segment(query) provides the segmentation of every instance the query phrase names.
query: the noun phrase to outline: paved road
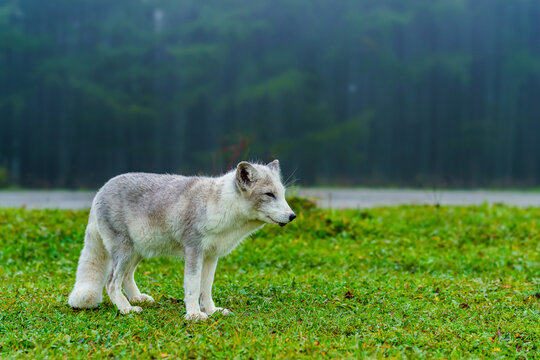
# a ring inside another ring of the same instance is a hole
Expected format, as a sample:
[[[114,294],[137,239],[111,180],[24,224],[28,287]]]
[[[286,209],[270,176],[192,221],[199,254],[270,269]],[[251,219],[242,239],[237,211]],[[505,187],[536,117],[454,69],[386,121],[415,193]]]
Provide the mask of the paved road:
[[[507,191],[459,190],[414,190],[406,189],[402,190],[398,189],[306,189],[298,191],[298,195],[317,198],[319,206],[323,207],[344,208],[365,208],[381,206],[389,206],[407,204],[428,204],[455,205],[469,205],[486,203],[502,203],[512,205],[525,207],[530,206],[540,206],[540,193],[530,192]]]
[[[14,207],[41,208],[79,209],[88,208],[91,206],[92,200],[95,194],[93,191],[0,191],[0,207]]]
[[[530,192],[502,191],[457,191],[447,190],[443,191],[421,190],[375,189],[302,189],[295,192],[299,195],[311,197],[317,199],[319,206],[338,208],[366,208],[380,206],[407,204],[433,204],[438,203],[442,205],[459,205],[480,204],[485,202],[492,203],[502,203],[519,206],[540,206],[540,193]],[[90,207],[95,192],[45,191],[0,191],[0,207],[54,208],[71,209],[78,209]]]

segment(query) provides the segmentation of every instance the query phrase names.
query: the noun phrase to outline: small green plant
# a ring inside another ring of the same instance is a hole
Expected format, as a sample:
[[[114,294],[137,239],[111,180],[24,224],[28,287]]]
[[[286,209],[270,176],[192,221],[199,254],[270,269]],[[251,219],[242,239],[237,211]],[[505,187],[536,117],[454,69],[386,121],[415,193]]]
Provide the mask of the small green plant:
[[[293,209],[297,212],[301,212],[305,214],[309,213],[313,211],[317,208],[317,205],[315,201],[310,199],[296,196],[292,196],[292,197],[287,198],[287,201],[291,207]]]
[[[1,168],[0,166],[0,188],[4,188],[8,187],[9,183],[9,179],[8,172],[6,168],[2,166]]]

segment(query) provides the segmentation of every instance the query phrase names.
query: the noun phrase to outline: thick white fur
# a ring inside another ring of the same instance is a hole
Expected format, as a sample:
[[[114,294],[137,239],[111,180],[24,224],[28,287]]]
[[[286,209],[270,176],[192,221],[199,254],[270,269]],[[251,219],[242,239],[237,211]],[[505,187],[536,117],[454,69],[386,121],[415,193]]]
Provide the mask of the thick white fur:
[[[239,185],[238,169],[218,178],[188,178],[176,176],[140,174],[127,174],[113,179],[100,190],[93,202],[85,237],[85,244],[80,257],[75,285],[68,301],[69,305],[75,308],[94,308],[102,301],[102,290],[108,276],[112,272],[106,288],[112,302],[124,313],[141,311],[141,307],[133,306],[129,302],[153,301],[152,297],[140,292],[134,280],[134,272],[138,262],[143,258],[158,256],[184,256],[186,260],[184,278],[186,319],[203,320],[217,311],[227,314],[229,310],[216,307],[212,298],[211,291],[218,259],[232,251],[245,237],[268,223],[286,224],[291,221],[290,215],[294,214],[285,200],[285,191],[280,179],[279,172],[269,166],[249,164],[249,185]],[[265,192],[275,193],[275,199],[266,199]],[[187,190],[178,190],[185,183]],[[121,293],[124,288],[127,298]],[[154,214],[161,214],[158,220]]]
[[[91,210],[88,224],[85,235],[85,244],[80,256],[76,277],[76,283],[69,297],[68,301],[69,305],[75,308],[95,308],[102,300],[102,293],[106,278],[110,269],[110,258],[109,254],[103,245],[102,240],[97,230],[94,212]]]

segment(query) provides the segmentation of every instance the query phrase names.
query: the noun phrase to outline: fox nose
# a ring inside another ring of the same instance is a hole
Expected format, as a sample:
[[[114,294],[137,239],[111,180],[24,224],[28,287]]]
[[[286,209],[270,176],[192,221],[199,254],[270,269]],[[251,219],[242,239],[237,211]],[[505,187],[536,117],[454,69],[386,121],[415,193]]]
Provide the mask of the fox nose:
[[[293,221],[296,217],[296,214],[292,213],[293,214],[290,214],[289,218],[289,222]]]

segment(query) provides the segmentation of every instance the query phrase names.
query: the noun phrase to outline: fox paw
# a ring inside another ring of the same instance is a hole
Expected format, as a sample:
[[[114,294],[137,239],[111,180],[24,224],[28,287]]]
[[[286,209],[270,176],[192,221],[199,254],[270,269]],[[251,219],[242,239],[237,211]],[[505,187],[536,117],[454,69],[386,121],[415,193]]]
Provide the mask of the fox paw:
[[[211,310],[205,312],[209,315],[212,315],[217,312],[219,312],[223,315],[232,315],[232,312],[228,309],[219,307],[215,307]]]
[[[143,309],[141,307],[135,306],[131,306],[123,309],[120,309],[120,312],[123,314],[127,314],[131,312],[136,312],[138,313],[142,311]]]
[[[129,299],[131,303],[132,302],[146,302],[153,303],[154,301],[154,300],[150,295],[144,294],[140,294],[136,296],[133,296],[135,297]]]
[[[208,315],[206,313],[199,311],[200,312],[191,313],[187,313],[185,316],[185,320],[192,321],[197,321],[202,320],[200,321],[205,321],[208,319]]]

